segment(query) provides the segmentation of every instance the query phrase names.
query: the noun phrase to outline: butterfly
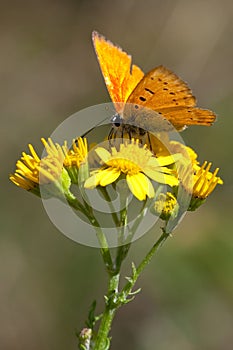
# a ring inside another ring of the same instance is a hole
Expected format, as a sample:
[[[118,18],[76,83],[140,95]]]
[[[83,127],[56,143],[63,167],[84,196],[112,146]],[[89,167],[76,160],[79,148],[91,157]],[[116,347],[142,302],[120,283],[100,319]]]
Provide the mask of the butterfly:
[[[132,135],[148,132],[163,131],[170,131],[173,126],[176,130],[181,131],[189,125],[203,125],[210,126],[215,120],[216,116],[212,111],[196,107],[196,100],[187,84],[171,71],[162,65],[154,68],[146,74],[136,65],[132,64],[132,60],[131,56],[96,31],[92,33],[93,43],[103,77],[108,91],[117,113],[112,118],[113,129],[110,133],[110,138],[117,135],[117,130],[121,130],[122,135],[126,132]]]

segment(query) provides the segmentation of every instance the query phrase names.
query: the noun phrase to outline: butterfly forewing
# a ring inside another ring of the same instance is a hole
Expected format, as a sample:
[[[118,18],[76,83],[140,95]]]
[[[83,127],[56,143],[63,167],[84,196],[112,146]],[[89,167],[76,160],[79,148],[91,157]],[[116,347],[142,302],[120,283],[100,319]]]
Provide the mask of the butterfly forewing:
[[[120,107],[119,102],[126,102],[129,96],[141,79],[143,78],[144,74],[141,69],[137,66],[132,64],[132,59],[130,55],[129,55],[120,48],[114,45],[109,41],[104,38],[104,37],[96,32],[93,32],[92,36],[95,49],[96,53],[105,82],[112,101],[116,104],[116,110],[118,111]]]

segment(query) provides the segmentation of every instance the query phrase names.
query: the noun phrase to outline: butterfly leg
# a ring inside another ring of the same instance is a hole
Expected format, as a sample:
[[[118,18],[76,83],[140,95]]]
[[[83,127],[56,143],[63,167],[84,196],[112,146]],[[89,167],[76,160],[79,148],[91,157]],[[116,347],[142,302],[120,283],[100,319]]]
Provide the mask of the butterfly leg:
[[[108,139],[110,146],[112,146],[112,142],[111,142],[114,138],[115,140],[115,132],[114,128],[111,128],[111,129],[108,135]]]
[[[149,132],[145,133],[147,134],[148,143],[148,147],[151,151],[152,150],[152,146],[150,134]]]

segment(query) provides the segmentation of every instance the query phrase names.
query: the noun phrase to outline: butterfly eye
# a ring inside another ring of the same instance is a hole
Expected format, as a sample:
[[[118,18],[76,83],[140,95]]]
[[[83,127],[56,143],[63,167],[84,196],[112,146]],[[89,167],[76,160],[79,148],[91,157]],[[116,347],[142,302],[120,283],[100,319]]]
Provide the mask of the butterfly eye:
[[[111,118],[111,122],[113,123],[115,127],[120,127],[123,121],[122,116],[121,118],[120,114],[116,113],[118,114],[116,114]]]

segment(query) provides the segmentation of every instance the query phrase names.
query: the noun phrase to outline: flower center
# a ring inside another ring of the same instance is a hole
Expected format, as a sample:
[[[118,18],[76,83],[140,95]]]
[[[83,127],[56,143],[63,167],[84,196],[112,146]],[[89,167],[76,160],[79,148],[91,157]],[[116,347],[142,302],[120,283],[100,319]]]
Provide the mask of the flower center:
[[[141,168],[136,164],[130,160],[129,159],[121,158],[111,158],[107,163],[107,165],[113,168],[126,174],[133,175],[134,175],[140,172],[141,170]]]

